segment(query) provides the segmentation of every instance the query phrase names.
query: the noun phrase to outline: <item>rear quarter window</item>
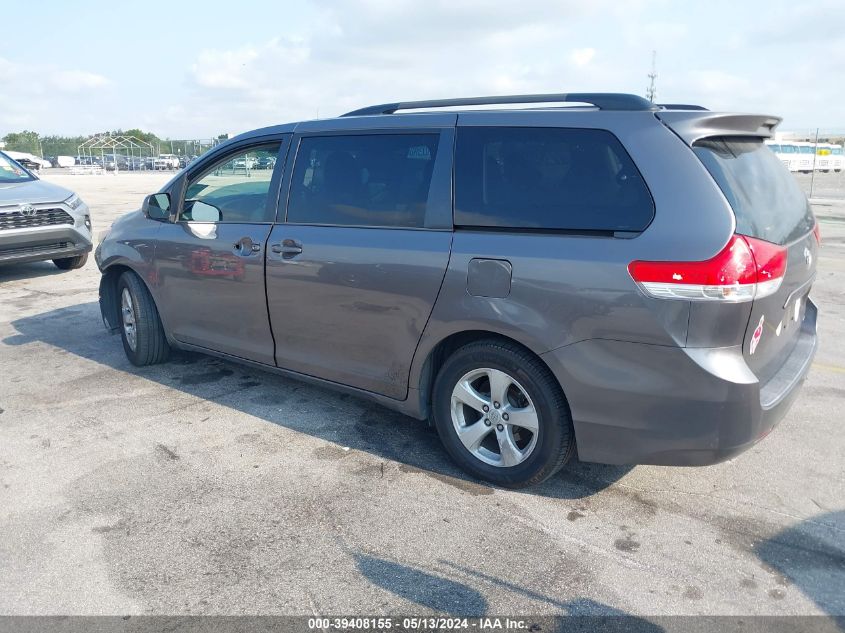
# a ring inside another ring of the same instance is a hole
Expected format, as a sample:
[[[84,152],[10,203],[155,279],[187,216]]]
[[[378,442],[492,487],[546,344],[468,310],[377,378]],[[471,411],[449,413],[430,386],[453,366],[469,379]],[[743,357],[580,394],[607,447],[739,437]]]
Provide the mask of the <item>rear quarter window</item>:
[[[769,151],[759,138],[720,138],[699,139],[692,148],[719,186],[733,209],[736,219],[737,233],[754,237],[778,244],[786,244],[805,235],[814,228],[815,220],[808,201],[795,179],[773,153]]]
[[[469,227],[497,227],[544,230],[597,231],[640,231],[647,227],[654,215],[654,204],[644,180],[618,139],[608,131],[591,129],[549,128],[465,127],[457,131],[455,174],[455,225]]]

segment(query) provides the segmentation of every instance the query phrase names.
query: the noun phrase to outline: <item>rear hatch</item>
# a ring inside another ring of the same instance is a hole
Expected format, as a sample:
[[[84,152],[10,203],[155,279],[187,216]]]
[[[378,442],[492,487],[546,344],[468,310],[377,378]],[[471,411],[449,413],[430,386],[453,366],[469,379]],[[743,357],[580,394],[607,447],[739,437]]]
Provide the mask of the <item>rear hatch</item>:
[[[808,201],[794,178],[758,136],[718,136],[699,138],[692,145],[694,151],[718,184],[734,211],[736,218],[736,233],[753,239],[747,240],[756,258],[761,251],[786,259],[786,267],[779,284],[774,281],[765,290],[760,283],[754,299],[743,342],[743,354],[748,365],[763,385],[780,369],[796,345],[807,305],[807,299],[815,274],[819,243],[815,232],[816,222]]]

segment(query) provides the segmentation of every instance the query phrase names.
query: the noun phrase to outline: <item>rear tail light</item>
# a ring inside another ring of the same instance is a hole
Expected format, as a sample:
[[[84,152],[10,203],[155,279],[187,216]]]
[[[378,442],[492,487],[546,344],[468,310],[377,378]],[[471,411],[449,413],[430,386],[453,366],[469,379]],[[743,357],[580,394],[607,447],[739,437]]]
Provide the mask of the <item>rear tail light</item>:
[[[714,300],[732,302],[743,302],[771,295],[778,290],[786,270],[787,252],[785,247],[747,236],[733,235],[726,246],[710,260],[685,262],[645,261],[632,261],[628,267],[630,275],[643,291],[650,296],[658,298],[693,300]]]
[[[821,239],[820,226],[817,220],[816,222],[813,229],[813,233],[816,239],[818,244],[821,245]]]

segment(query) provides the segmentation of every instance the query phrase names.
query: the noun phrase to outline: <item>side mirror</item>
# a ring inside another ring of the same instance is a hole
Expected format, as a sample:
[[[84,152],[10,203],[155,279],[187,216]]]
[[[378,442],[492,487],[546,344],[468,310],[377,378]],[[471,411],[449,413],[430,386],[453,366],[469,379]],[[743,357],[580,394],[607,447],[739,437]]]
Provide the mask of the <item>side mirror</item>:
[[[158,221],[168,221],[170,216],[170,211],[171,201],[169,193],[157,193],[146,197],[142,205],[142,212],[147,218]]]

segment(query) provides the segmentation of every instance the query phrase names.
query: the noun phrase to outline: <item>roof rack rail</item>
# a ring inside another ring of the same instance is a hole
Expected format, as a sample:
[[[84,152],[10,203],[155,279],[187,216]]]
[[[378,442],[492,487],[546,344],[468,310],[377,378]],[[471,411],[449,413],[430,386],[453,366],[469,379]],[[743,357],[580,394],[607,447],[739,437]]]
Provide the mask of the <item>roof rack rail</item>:
[[[691,104],[656,104],[661,108],[669,110],[684,110],[705,111],[709,109],[702,106]]]
[[[341,116],[360,116],[392,114],[400,110],[455,107],[462,106],[510,104],[547,103],[586,103],[603,110],[652,111],[657,110],[658,106],[637,95],[621,93],[565,93],[555,94],[510,95],[402,102],[374,105],[349,112]]]

